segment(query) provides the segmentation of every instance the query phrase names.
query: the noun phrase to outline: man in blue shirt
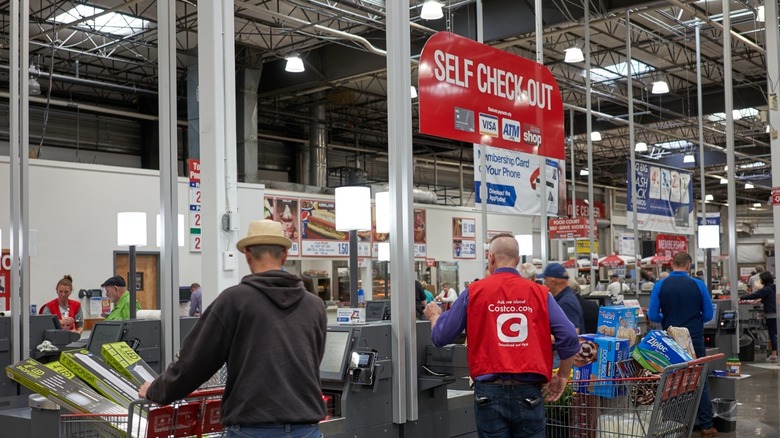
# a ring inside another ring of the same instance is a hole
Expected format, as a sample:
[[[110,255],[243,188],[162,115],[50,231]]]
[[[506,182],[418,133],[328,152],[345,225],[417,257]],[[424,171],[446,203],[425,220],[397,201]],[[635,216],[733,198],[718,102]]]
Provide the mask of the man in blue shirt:
[[[704,343],[703,324],[713,318],[714,311],[709,293],[705,284],[700,280],[689,276],[692,259],[688,253],[681,252],[674,255],[672,263],[673,271],[665,278],[655,283],[651,295],[648,310],[648,316],[651,321],[662,323],[662,328],[666,329],[671,326],[688,328],[697,359],[706,355],[706,348]],[[718,434],[712,423],[713,414],[709,396],[708,386],[706,381],[697,413],[698,421],[702,429],[702,437],[710,437]]]
[[[570,374],[574,358],[580,348],[575,329],[550,294],[538,285],[521,277],[515,268],[520,261],[518,244],[512,235],[500,234],[491,240],[488,256],[490,276],[471,284],[462,292],[449,310],[444,313],[436,302],[428,304],[424,312],[432,324],[432,340],[435,345],[442,346],[453,342],[468,326],[467,335],[470,339],[468,350],[470,373],[475,380],[474,409],[479,436],[545,437],[544,400],[551,401],[560,398]],[[551,376],[553,347],[563,359],[557,373]],[[556,340],[552,343],[550,333]],[[470,290],[473,295],[470,303]]]
[[[550,263],[538,277],[544,279],[544,284],[553,296],[555,300],[569,320],[573,323],[578,333],[585,333],[584,317],[582,307],[575,293],[569,286],[569,277],[567,272],[561,264],[557,263]]]

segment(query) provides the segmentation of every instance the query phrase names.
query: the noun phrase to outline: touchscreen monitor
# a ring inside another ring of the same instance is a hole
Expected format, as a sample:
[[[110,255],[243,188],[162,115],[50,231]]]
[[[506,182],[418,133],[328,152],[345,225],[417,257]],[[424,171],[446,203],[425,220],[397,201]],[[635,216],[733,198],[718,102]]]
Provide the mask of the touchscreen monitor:
[[[92,330],[87,349],[94,355],[101,356],[101,349],[103,344],[108,343],[117,342],[121,340],[123,331],[123,323],[119,322],[102,322],[94,325]]]
[[[324,355],[320,365],[320,376],[322,380],[332,380],[339,381],[343,380],[347,363],[347,357],[349,350],[352,332],[351,328],[333,328],[329,327],[326,338]]]

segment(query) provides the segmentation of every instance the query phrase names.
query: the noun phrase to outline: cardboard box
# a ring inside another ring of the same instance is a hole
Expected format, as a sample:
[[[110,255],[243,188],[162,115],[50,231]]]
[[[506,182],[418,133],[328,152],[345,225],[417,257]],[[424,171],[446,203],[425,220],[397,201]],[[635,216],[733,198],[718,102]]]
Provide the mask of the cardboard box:
[[[126,408],[138,397],[139,386],[123,376],[117,371],[112,368],[101,358],[92,354],[86,349],[61,352],[60,363],[92,387],[99,393],[111,400]]]
[[[146,364],[140,356],[125,342],[105,343],[101,348],[101,353],[105,361],[113,368],[121,374],[135,383],[139,386],[146,382],[151,382],[157,377],[157,373]]]
[[[659,372],[669,365],[685,362],[692,360],[691,356],[669,336],[660,330],[652,330],[645,336],[632,353],[632,357],[645,368],[652,371]]]
[[[611,398],[619,395],[625,391],[621,386],[609,381],[600,382],[595,380],[619,378],[616,362],[627,360],[630,356],[629,342],[627,339],[591,334],[580,335],[580,340],[582,344],[581,351],[575,359],[575,365],[573,369],[573,388],[576,393],[591,394]]]
[[[629,340],[631,350],[636,346],[639,332],[638,318],[639,308],[616,305],[617,306],[606,306],[600,307],[597,328],[597,333],[601,335],[615,337]]]

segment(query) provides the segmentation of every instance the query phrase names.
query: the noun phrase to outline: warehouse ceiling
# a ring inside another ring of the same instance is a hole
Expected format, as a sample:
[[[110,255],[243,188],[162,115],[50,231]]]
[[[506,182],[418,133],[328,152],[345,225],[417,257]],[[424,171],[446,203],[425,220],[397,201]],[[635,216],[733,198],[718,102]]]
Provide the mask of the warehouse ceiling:
[[[292,171],[295,150],[309,139],[315,106],[326,108],[330,167],[360,167],[369,182],[387,180],[387,84],[386,59],[370,48],[385,49],[385,0],[235,0],[236,68],[260,71],[258,128],[261,148],[272,145],[283,153],[260,153],[260,168]],[[683,154],[698,149],[698,119],[695,27],[701,25],[702,89],[707,192],[725,203],[725,141],[721,1],[694,1],[592,0],[590,24],[593,127],[604,139],[593,144],[595,184],[625,188],[626,160],[630,149],[627,120],[626,39],[631,39],[634,64],[633,90],[637,140],[647,143],[648,151],[639,158],[692,169],[698,176],[698,164],[682,164]],[[30,60],[41,73],[34,73],[44,93],[33,101],[33,110],[44,107],[47,98],[67,112],[69,103],[153,116],[157,110],[157,45],[156,2],[151,0],[52,1],[30,0]],[[771,214],[766,206],[771,186],[770,144],[766,128],[767,105],[763,23],[756,21],[757,0],[731,1],[734,104],[742,116],[735,124],[738,199],[747,207],[756,202]],[[564,50],[573,46],[583,47],[585,36],[582,1],[544,0],[542,17],[544,24],[544,63],[557,78],[566,107],[567,158],[574,154],[575,175],[567,159],[568,177],[585,183],[578,170],[587,166],[585,63],[565,64]],[[442,202],[459,204],[472,195],[457,192],[462,180],[470,188],[473,161],[471,145],[417,133],[417,99],[412,100],[414,122],[415,184],[435,190]],[[524,57],[535,59],[533,0],[483,0],[485,43]],[[445,18],[426,22],[418,17],[424,0],[410,0],[412,58],[416,59],[429,36],[442,29],[476,39],[476,2],[472,0],[443,0]],[[187,120],[187,75],[197,53],[197,2],[182,0],[177,1],[177,49],[179,120]],[[0,1],[1,82],[8,85],[10,1]],[[286,73],[284,57],[299,53],[307,70],[303,73]],[[650,94],[651,83],[662,78],[670,85],[669,94]],[[114,145],[114,151],[138,154],[138,144]],[[417,82],[416,64],[412,60],[412,84]],[[744,189],[748,181],[756,188]]]

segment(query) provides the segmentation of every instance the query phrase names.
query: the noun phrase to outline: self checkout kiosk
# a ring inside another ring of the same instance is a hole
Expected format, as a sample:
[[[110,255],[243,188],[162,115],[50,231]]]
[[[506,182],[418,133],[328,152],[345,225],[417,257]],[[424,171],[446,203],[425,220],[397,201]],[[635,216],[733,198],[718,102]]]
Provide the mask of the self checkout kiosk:
[[[447,386],[457,380],[453,373],[457,369],[462,370],[465,363],[465,350],[463,346],[448,346],[439,351],[430,345],[430,324],[426,321],[417,321],[417,350],[418,360],[417,375],[419,420],[401,425],[393,425],[392,398],[392,335],[391,324],[380,320],[363,325],[349,326],[329,326],[326,339],[325,354],[320,366],[320,375],[328,418],[319,425],[325,437],[345,438],[350,437],[397,437],[458,436],[474,433],[476,429],[472,411],[473,397],[470,391],[450,391]],[[462,366],[453,366],[453,360],[462,359]],[[459,347],[461,351],[453,354],[453,347],[457,352]]]

